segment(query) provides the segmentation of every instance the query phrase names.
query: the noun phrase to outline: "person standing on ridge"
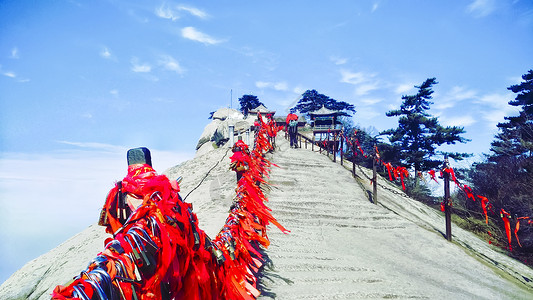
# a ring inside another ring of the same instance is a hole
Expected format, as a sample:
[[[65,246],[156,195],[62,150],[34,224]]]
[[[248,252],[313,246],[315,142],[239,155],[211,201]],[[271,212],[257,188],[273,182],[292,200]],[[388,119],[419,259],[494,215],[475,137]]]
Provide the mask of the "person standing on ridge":
[[[297,148],[297,144],[296,137],[298,130],[298,116],[292,113],[287,116],[286,123],[288,128],[290,144],[291,149],[292,147]]]

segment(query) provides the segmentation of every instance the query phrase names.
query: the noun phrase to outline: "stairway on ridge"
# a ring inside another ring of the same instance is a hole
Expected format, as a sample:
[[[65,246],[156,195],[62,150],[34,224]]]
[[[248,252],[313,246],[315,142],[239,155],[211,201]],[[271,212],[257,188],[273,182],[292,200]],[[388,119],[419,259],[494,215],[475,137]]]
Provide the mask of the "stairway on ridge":
[[[260,299],[369,299],[373,298],[480,299],[530,299],[533,295],[533,286],[518,282],[511,276],[504,275],[494,267],[481,262],[457,244],[448,242],[439,232],[441,226],[431,224],[430,209],[426,207],[427,211],[406,198],[375,205],[368,200],[366,193],[347,170],[324,155],[304,149],[292,149],[282,137],[277,137],[277,149],[270,159],[281,168],[272,167],[270,178],[272,188],[268,195],[269,201],[268,205],[279,222],[292,232],[286,235],[272,225],[269,231],[271,244],[266,252],[272,262],[272,269],[266,268],[261,280],[262,292]],[[399,198],[380,188],[378,197]],[[524,265],[526,272],[532,270]]]

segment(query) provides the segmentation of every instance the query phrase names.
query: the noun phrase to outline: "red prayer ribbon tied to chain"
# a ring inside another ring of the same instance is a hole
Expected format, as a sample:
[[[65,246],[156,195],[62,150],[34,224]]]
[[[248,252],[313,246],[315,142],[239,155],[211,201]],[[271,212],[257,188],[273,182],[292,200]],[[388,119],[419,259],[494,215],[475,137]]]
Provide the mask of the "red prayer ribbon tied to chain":
[[[285,233],[289,232],[275,220],[265,203],[267,199],[258,184],[266,184],[265,178],[272,164],[262,156],[272,148],[268,140],[268,130],[272,134],[277,129],[269,128],[260,118],[261,123],[256,133],[255,148],[246,159],[249,163],[249,168],[238,183],[236,196],[225,224],[217,236],[212,240],[198,226],[198,219],[192,211],[192,205],[183,201],[179,194],[180,189],[176,181],[171,181],[164,175],[158,175],[148,164],[129,165],[127,176],[112,189],[107,196],[100,221],[113,236],[105,241],[105,248],[68,286],[57,286],[52,293],[52,299],[195,299],[237,299],[254,300],[259,294],[257,285],[258,271],[265,261],[260,247],[269,247],[266,225],[273,224]]]

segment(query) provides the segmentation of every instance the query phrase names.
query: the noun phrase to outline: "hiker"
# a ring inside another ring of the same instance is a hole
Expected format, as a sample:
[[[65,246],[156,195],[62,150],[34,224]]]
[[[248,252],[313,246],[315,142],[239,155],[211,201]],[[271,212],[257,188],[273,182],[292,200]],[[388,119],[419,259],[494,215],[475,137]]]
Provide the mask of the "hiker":
[[[275,138],[277,134],[277,128],[276,123],[272,115],[273,114],[268,114],[267,117],[268,122],[267,125],[267,131],[269,138],[269,140],[272,146],[272,150],[274,150],[276,146],[275,145]]]
[[[250,167],[250,153],[248,147],[242,140],[238,140],[231,149],[234,154],[230,158],[231,162],[230,169],[236,172],[237,182],[239,182],[243,175]]]
[[[298,127],[298,116],[294,114],[289,114],[287,117],[286,121],[288,129],[289,134],[290,146],[291,147],[297,148],[297,142],[296,137],[298,130],[297,125]]]

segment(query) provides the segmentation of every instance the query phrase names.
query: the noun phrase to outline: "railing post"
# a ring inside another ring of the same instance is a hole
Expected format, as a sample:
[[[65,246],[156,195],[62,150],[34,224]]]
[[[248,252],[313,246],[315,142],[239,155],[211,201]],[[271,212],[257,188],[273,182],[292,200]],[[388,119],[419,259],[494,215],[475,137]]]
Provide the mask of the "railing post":
[[[355,165],[356,167],[355,160],[356,151],[355,144],[355,132],[352,139],[352,172],[354,177],[356,177],[356,170]]]
[[[445,211],[446,233],[446,238],[448,241],[452,241],[451,222],[451,209],[450,186],[450,174],[448,173],[446,169],[449,168],[449,163],[447,155],[445,156],[444,165],[444,170],[443,174],[444,180],[444,207]]]
[[[343,136],[341,132],[339,141],[340,151],[340,164],[343,165],[343,140],[342,138]]]
[[[333,147],[333,162],[336,162],[336,158],[337,146],[336,141],[337,143],[337,136],[338,135],[334,134]]]
[[[326,154],[328,157],[329,159],[330,147],[330,134],[328,131],[327,136],[326,150]]]
[[[373,200],[374,204],[377,204],[377,162],[378,158],[376,150],[377,149],[375,146],[374,150],[373,161],[373,175],[372,179],[373,187]]]
[[[299,147],[301,150],[302,137],[301,133],[300,135],[299,133]]]

